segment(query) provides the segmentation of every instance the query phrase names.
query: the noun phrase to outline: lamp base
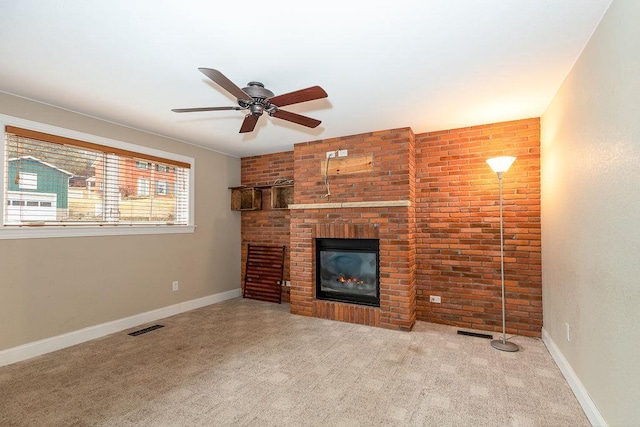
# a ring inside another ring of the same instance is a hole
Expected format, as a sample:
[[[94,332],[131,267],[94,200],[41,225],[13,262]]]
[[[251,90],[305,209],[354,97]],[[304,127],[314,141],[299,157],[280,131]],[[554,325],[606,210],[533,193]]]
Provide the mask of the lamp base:
[[[500,340],[492,340],[491,342],[491,346],[499,350],[509,352],[515,352],[519,350],[519,346],[517,344],[504,340],[506,341]]]

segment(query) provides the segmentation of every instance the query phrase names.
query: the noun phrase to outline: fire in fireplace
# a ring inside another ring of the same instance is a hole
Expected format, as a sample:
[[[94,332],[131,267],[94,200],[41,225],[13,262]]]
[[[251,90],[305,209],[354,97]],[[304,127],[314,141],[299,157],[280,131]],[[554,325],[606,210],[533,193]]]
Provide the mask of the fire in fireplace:
[[[347,239],[317,238],[316,243],[316,297],[320,299],[374,306],[380,306],[379,285],[379,239]]]

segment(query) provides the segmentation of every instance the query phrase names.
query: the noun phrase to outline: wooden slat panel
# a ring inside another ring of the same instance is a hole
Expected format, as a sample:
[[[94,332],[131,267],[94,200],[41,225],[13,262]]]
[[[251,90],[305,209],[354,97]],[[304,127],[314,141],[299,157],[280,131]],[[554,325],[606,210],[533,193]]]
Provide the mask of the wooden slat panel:
[[[275,246],[255,245],[249,244],[247,254],[245,273],[243,297],[265,301],[281,303],[281,283],[283,279],[284,261],[285,246]]]
[[[369,172],[373,172],[373,154],[347,157],[326,159],[320,162],[320,172],[321,176],[325,176],[325,172],[330,176]]]

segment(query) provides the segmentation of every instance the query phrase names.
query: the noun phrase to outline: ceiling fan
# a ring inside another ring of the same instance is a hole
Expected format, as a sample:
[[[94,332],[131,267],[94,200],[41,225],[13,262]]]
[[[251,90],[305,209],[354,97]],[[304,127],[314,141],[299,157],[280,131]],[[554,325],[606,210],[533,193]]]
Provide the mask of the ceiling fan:
[[[279,107],[328,97],[327,93],[319,85],[276,96],[261,83],[255,81],[249,82],[247,87],[241,89],[218,70],[207,68],[199,68],[200,71],[228,92],[237,98],[238,106],[222,107],[208,107],[173,109],[171,110],[177,113],[211,111],[236,110],[249,110],[240,128],[240,133],[245,133],[253,131],[260,116],[265,112],[270,116],[313,128],[317,127],[321,121],[305,116],[280,109]]]

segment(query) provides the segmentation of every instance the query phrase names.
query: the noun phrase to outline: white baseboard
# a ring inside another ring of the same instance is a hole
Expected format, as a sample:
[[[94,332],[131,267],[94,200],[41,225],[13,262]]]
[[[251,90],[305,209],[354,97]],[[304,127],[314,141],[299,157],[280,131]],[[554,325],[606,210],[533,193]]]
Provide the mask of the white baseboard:
[[[545,329],[542,329],[542,339],[546,346],[579,402],[590,422],[593,426],[604,427],[608,426],[604,418],[590,397],[586,389],[560,350]]]
[[[92,326],[75,331],[37,341],[0,351],[0,366],[4,366],[88,341],[110,334],[181,313],[241,296],[241,288],[236,289],[184,302],[109,322]]]

